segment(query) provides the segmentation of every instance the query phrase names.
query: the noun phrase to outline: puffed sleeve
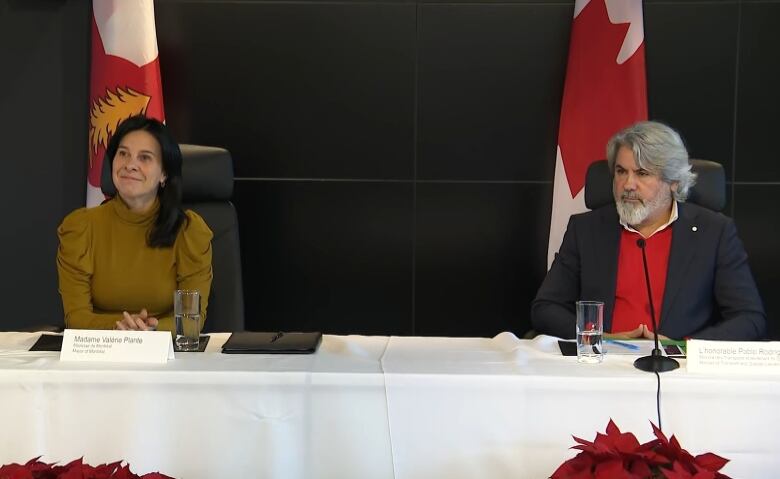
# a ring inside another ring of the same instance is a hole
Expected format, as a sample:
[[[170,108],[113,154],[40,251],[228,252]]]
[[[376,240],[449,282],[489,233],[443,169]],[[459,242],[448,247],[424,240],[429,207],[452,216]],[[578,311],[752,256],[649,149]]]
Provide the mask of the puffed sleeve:
[[[91,279],[93,272],[93,256],[91,226],[89,215],[86,208],[81,208],[66,216],[57,231],[59,239],[59,246],[57,254],[57,266],[59,281],[59,290],[62,300],[66,327],[80,329],[112,329],[116,321],[121,318],[119,314],[93,313],[91,286]]]
[[[209,294],[212,280],[212,252],[211,241],[213,236],[212,232],[200,215],[188,209],[186,213],[187,218],[174,244],[177,275],[177,285],[179,289],[199,290],[201,300],[201,330],[206,318]],[[167,329],[174,330],[173,318],[164,317],[160,319],[159,329]],[[170,325],[164,323],[171,321]]]

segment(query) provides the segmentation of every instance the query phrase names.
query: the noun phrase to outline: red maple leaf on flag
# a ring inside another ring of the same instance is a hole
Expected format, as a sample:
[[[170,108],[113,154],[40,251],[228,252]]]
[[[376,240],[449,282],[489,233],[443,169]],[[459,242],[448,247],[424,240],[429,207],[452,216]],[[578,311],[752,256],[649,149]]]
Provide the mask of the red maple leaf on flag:
[[[616,131],[641,119],[647,118],[646,87],[644,76],[644,42],[624,64],[618,64],[617,59],[630,25],[626,23],[614,24],[610,21],[604,0],[592,0],[583,10],[573,23],[572,36],[584,36],[586,41],[571,42],[565,83],[560,126],[559,143],[572,198],[583,188],[588,166],[593,162],[604,158],[606,142]]]
[[[605,147],[609,138],[620,129],[647,118],[646,88],[644,58],[644,39],[641,0],[576,0],[559,128],[553,191],[553,200],[548,248],[548,268],[561,243],[570,215],[587,211],[583,191],[587,170],[590,164],[605,157]]]

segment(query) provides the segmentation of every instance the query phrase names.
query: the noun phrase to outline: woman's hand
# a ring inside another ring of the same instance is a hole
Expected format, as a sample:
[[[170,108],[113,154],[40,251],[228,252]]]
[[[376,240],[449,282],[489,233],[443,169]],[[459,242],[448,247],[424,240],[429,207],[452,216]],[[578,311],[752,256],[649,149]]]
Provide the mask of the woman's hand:
[[[137,314],[130,314],[126,311],[124,311],[122,320],[116,322],[116,330],[133,330],[146,331],[150,330],[152,331],[156,330],[158,323],[157,318],[148,315],[148,311],[144,308]]]

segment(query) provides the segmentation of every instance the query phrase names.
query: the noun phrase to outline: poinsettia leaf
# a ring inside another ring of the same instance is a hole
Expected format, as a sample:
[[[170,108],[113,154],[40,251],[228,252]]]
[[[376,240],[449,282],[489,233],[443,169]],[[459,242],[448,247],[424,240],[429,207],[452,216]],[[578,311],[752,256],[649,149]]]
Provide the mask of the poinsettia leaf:
[[[576,436],[572,436],[577,443],[585,445],[593,445],[593,442],[588,441],[577,437]]]
[[[620,434],[621,432],[617,426],[611,418],[610,419],[607,426],[606,431],[608,435],[616,434]]]
[[[139,477],[141,478],[139,479],[176,479],[158,472],[152,472]]]
[[[129,464],[119,467],[116,471],[112,477],[112,479],[138,479],[138,476],[130,470]]]
[[[112,478],[113,472],[116,468],[106,464],[101,464],[97,466],[85,465],[83,469],[84,475],[84,479],[108,479]]]
[[[680,472],[664,468],[660,468],[661,472],[665,479],[691,479],[691,475],[684,471]]]
[[[671,447],[676,450],[682,450],[682,448],[680,444],[675,435],[672,435],[669,441]]]
[[[116,461],[116,462],[101,464],[94,468],[96,472],[101,473],[106,473],[111,474],[118,469],[121,465],[123,461]]]
[[[575,471],[571,473],[566,475],[560,476],[555,479],[594,479],[594,474],[588,469],[583,470]]]
[[[642,444],[639,446],[638,451],[648,451],[653,450],[657,448],[662,445],[661,441],[657,439],[655,439]]]
[[[54,464],[48,464],[44,462],[36,460],[35,462],[31,461],[28,461],[25,466],[28,470],[32,472],[34,476],[39,472],[47,471],[51,471]]]
[[[573,446],[569,449],[575,449],[580,450],[589,454],[596,455],[601,453],[602,448],[599,447],[594,444],[590,444],[586,445],[581,445]]]
[[[63,472],[56,477],[59,479],[84,479],[85,476],[82,465],[80,459],[77,464],[73,464],[69,467]]]
[[[594,471],[594,479],[633,479],[632,474],[625,469],[622,459],[615,458],[598,464],[597,464]]]
[[[653,450],[652,450],[639,453],[639,456],[652,465],[658,466],[663,465],[667,465],[671,464],[671,459],[664,455]]]
[[[595,450],[592,446],[578,445],[577,445],[575,446],[570,447],[570,449],[578,450],[582,451],[586,453],[591,453],[595,454]]]
[[[593,449],[596,454],[612,454],[615,450],[612,437],[599,433],[597,433],[595,438],[593,442]]]
[[[0,467],[0,476],[4,479],[33,479],[32,471],[30,471],[27,465],[13,464],[8,464]]]
[[[596,436],[593,442],[593,443],[597,445],[601,445],[609,442],[609,437],[606,435],[597,432]]]
[[[614,441],[615,448],[622,453],[632,453],[637,451],[640,447],[640,443],[632,433],[623,433],[619,435],[621,436],[615,438]]]
[[[665,444],[669,442],[667,438],[659,428],[651,421],[650,423],[652,427],[654,435],[655,435],[658,440]]]
[[[650,467],[646,461],[640,459],[638,460],[633,460],[629,467],[629,472],[634,476],[639,478],[643,478],[652,477],[652,471]]]
[[[95,467],[88,464],[84,464],[81,468],[81,479],[106,479],[105,476],[100,476],[96,471]]]
[[[589,475],[592,464],[592,460],[589,455],[580,454],[566,461],[558,467],[551,477],[553,479],[568,479],[574,477],[581,471],[587,471]]]
[[[564,479],[594,479],[593,473],[587,470],[582,470],[584,471],[577,471],[573,473],[570,475],[564,476]]]
[[[712,453],[707,453],[703,454],[697,455],[694,459],[695,464],[706,469],[710,471],[718,471],[724,467],[729,461],[729,459],[724,458]]]
[[[673,465],[673,469],[677,472],[684,473],[688,474],[689,476],[696,472],[691,470],[690,469],[684,462],[679,461],[675,461],[671,464]]]

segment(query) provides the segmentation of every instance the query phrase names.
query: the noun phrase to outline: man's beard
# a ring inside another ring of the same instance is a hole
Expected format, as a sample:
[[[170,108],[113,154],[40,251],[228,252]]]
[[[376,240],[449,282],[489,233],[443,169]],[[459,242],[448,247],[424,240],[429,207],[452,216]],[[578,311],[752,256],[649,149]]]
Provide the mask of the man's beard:
[[[635,192],[624,192],[619,196],[615,192],[615,200],[618,214],[622,222],[628,225],[634,226],[639,225],[645,221],[651,214],[661,208],[665,202],[666,198],[660,192],[652,200],[642,200],[635,202],[623,201],[627,199],[638,199]]]

